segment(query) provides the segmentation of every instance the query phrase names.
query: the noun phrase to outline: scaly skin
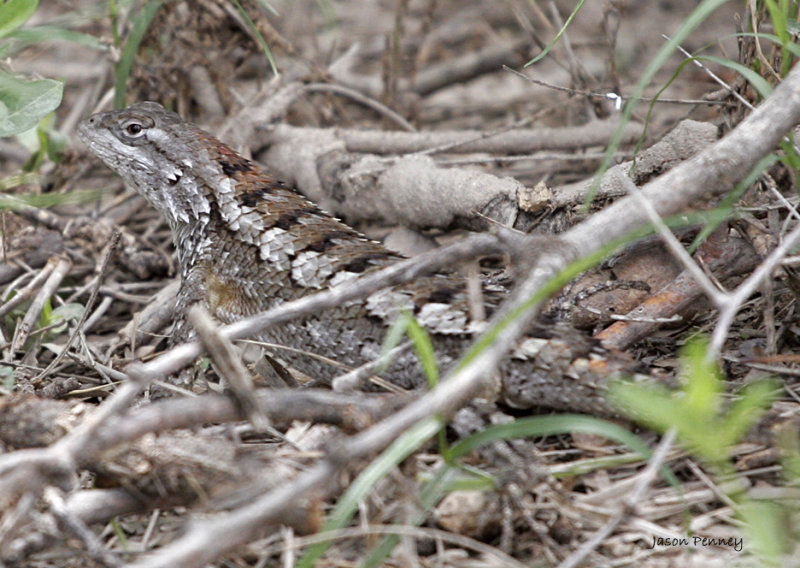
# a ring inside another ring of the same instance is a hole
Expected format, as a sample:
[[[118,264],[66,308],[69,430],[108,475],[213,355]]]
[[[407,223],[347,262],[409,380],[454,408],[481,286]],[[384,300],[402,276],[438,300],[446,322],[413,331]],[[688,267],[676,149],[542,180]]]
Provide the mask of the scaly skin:
[[[155,103],[145,101],[122,110],[96,114],[79,125],[79,136],[93,152],[160,211],[171,227],[179,258],[181,277],[174,341],[184,340],[193,335],[184,318],[188,308],[198,301],[222,323],[229,323],[279,304],[387,266],[401,258],[325,212],[216,139]],[[431,335],[441,370],[446,370],[467,347],[477,327],[469,313],[465,279],[450,275],[431,275],[407,285],[385,289],[370,296],[273,329],[258,338],[317,353],[354,368],[377,357],[386,329],[402,310],[412,313]],[[601,357],[595,342],[574,332],[567,337],[544,339],[525,338],[500,369],[505,398],[516,406],[543,406],[565,410],[609,413],[602,396],[602,383],[608,376],[632,367],[630,360]],[[413,387],[424,381],[413,352],[401,355],[382,377],[402,387]],[[278,355],[299,370],[315,378],[328,380],[342,371],[309,356],[281,351]],[[488,287],[483,292],[487,309],[490,313],[503,297],[503,291]]]

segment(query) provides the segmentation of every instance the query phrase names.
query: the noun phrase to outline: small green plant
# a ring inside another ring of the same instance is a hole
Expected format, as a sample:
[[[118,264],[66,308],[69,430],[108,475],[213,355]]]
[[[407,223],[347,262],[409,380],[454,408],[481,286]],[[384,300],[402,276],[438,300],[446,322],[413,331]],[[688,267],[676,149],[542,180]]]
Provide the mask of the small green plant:
[[[725,404],[724,383],[721,371],[717,363],[707,357],[707,343],[705,339],[694,338],[683,349],[680,373],[682,384],[678,389],[672,390],[660,385],[644,385],[626,382],[612,384],[610,390],[612,400],[629,416],[655,430],[663,432],[675,427],[680,441],[706,463],[721,473],[725,471],[734,445],[740,442],[746,433],[761,417],[774,398],[776,387],[774,381],[764,380],[752,383],[743,389],[737,398],[729,404]]]
[[[788,0],[763,0],[770,17],[770,21],[781,46],[781,63],[780,76],[784,77],[790,70],[797,54],[796,51],[795,38],[798,31],[797,16],[798,18],[798,3]]]
[[[57,307],[53,308],[49,300],[45,304],[41,314],[38,326],[39,330],[46,331],[43,339],[47,341],[67,332],[67,326],[69,322],[79,320],[84,310],[84,305],[77,303],[67,303]]]
[[[31,79],[0,68],[0,137],[11,136],[25,131],[37,125],[42,119],[59,106],[63,92],[63,83],[52,79]],[[31,17],[38,7],[38,0],[8,0],[0,4],[0,43],[20,27]]]
[[[681,357],[680,377],[683,382],[679,389],[671,390],[662,386],[619,382],[610,386],[611,399],[626,413],[639,422],[657,431],[664,432],[675,429],[678,441],[709,467],[719,481],[736,479],[736,472],[731,463],[734,447],[761,418],[774,399],[777,386],[773,380],[762,380],[747,385],[730,403],[725,398],[723,374],[716,362],[709,357],[707,341],[703,338],[695,338],[687,344]],[[773,501],[752,499],[746,493],[742,485],[734,483],[729,497],[736,503],[736,514],[743,522],[753,550],[765,565],[775,565],[785,551],[784,546],[790,539],[781,506]]]

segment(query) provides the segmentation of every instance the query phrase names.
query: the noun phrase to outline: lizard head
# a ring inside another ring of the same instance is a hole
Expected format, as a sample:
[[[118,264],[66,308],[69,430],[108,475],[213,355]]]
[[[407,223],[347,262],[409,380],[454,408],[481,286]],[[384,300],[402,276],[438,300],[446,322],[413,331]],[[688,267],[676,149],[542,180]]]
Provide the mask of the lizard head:
[[[207,148],[214,142],[208,135],[184,121],[176,114],[153,102],[142,102],[124,109],[94,114],[79,125],[78,134],[91,151],[161,212],[173,228],[189,224],[208,216],[211,206],[207,174],[201,166],[209,161]]]

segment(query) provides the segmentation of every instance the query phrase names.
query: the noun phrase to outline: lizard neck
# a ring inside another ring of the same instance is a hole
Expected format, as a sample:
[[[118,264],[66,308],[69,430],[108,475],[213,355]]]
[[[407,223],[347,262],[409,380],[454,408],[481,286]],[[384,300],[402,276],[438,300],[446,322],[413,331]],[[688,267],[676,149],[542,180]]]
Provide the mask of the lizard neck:
[[[235,230],[237,221],[241,213],[235,194],[235,180],[229,176],[212,160],[200,160],[196,163],[187,159],[179,166],[175,164],[175,171],[166,177],[166,181],[159,191],[139,191],[161,211],[168,223],[172,232],[182,271],[194,265],[196,261],[213,242],[211,237],[224,226]]]
[[[195,265],[197,261],[209,247],[213,245],[209,228],[211,221],[211,215],[203,215],[189,222],[170,223],[174,241],[181,269],[181,276],[185,278],[189,268]]]

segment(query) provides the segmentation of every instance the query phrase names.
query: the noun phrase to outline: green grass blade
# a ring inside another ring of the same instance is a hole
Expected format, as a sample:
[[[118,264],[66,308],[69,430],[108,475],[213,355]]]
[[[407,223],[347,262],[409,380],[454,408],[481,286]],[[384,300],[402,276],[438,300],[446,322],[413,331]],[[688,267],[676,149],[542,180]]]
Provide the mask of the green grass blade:
[[[692,243],[688,248],[690,255],[694,253],[700,245],[719,225],[730,217],[729,212],[733,212],[733,207],[747,190],[762,174],[766,170],[780,159],[774,154],[769,154],[760,160],[751,173],[744,179],[739,182],[735,187],[722,201],[719,206],[709,212],[711,214],[708,222],[698,234]]]
[[[237,9],[256,39],[259,45],[262,49],[270,65],[274,75],[278,76],[279,74],[275,60],[271,50],[253,21],[252,20],[247,12],[242,6],[239,0],[232,0]]]
[[[431,417],[413,426],[396,440],[364,469],[339,499],[322,531],[339,529],[349,523],[358,507],[358,503],[366,498],[375,485],[389,472],[418,448],[423,443],[438,433],[444,424],[439,418]],[[315,561],[325,553],[331,543],[321,543],[309,548],[305,555],[297,562],[297,568],[312,568]]]
[[[622,112],[620,123],[610,141],[604,158],[595,175],[595,180],[590,191],[588,192],[585,204],[587,209],[599,187],[600,180],[611,165],[614,156],[622,140],[625,127],[630,120],[633,112],[643,94],[645,89],[658,71],[668,60],[677,48],[701,23],[729,0],[704,0],[686,19],[683,24],[671,39],[658,51],[644,71],[630,95],[629,99]]]
[[[115,91],[114,104],[115,108],[123,108],[126,104],[126,93],[127,81],[140,44],[154,16],[163,3],[163,0],[149,0],[134,21],[133,27],[128,37],[115,70]]]
[[[411,514],[411,518],[406,521],[414,526],[418,526],[427,518],[427,514],[448,492],[456,469],[446,465],[436,472],[431,480],[424,484],[418,496],[418,502],[421,507]],[[399,535],[387,535],[381,541],[370,553],[361,565],[361,568],[372,568],[382,565],[385,558],[389,556],[400,540]]]
[[[414,317],[409,314],[403,314],[408,320],[406,331],[412,341],[430,388],[435,388],[439,381],[439,371],[435,355],[433,344],[427,331],[419,323]]]
[[[550,43],[545,48],[541,53],[526,63],[525,67],[532,65],[545,57],[557,43],[581,8],[585,1],[586,0],[580,0],[569,16],[564,24]]]
[[[706,61],[711,62],[730,69],[742,75],[756,90],[761,97],[765,98],[769,96],[774,88],[760,75],[751,69],[736,62],[721,58],[712,56],[698,56],[690,59],[691,60]]]
[[[6,40],[13,40],[15,49],[28,45],[56,41],[64,41],[91,48],[100,51],[107,51],[108,46],[96,37],[88,34],[60,27],[54,26],[43,25],[24,29],[16,30],[7,36]]]

